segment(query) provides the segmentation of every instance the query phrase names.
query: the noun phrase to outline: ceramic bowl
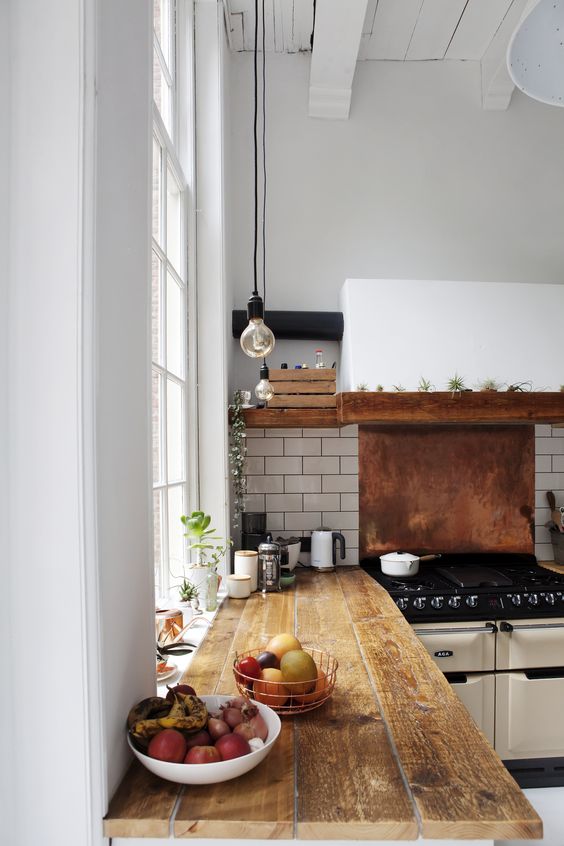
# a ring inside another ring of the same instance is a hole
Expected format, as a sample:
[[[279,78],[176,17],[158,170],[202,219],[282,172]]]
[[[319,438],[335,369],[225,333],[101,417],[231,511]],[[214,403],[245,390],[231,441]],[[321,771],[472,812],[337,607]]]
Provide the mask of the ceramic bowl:
[[[286,588],[294,584],[296,577],[294,573],[290,573],[285,575],[281,575],[280,579],[280,583],[282,588]]]
[[[268,736],[263,747],[251,753],[232,760],[203,764],[179,764],[160,761],[142,753],[134,746],[130,735],[128,735],[128,743],[133,752],[140,762],[151,772],[160,777],[173,782],[184,784],[200,785],[218,783],[233,779],[253,769],[267,757],[278,737],[281,729],[281,721],[277,714],[268,706],[252,700],[265,720],[268,728]],[[230,700],[234,696],[220,695],[206,695],[198,697],[206,704],[209,712],[219,711],[220,705]]]

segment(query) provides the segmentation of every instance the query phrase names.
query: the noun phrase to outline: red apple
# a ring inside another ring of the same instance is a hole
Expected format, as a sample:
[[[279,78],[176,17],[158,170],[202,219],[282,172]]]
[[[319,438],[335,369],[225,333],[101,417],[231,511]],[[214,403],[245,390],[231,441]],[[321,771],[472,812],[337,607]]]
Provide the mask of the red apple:
[[[215,747],[218,750],[222,760],[230,760],[242,756],[251,752],[251,748],[247,740],[240,734],[232,734],[221,736],[216,742]]]
[[[182,763],[186,754],[186,742],[184,736],[178,731],[174,729],[165,729],[150,739],[148,747],[147,754],[156,759],[163,761],[175,763]]]
[[[186,695],[191,695],[195,696],[197,695],[193,687],[189,685],[185,684],[178,684],[172,687],[167,686],[168,690],[166,697],[167,700],[174,703],[174,694],[179,693]]]
[[[200,746],[204,747],[213,745],[212,739],[209,733],[205,730],[200,730],[195,734],[191,736],[187,739],[186,746],[188,750],[196,746]]]
[[[189,764],[201,764],[212,763],[221,761],[221,757],[218,749],[213,746],[195,746],[190,748],[184,759],[184,763]]]

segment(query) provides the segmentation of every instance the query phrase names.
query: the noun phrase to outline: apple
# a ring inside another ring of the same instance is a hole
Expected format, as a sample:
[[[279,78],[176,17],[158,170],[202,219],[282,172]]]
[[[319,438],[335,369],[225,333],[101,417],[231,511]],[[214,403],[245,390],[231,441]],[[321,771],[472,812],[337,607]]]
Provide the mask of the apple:
[[[168,690],[166,697],[167,701],[174,703],[175,699],[174,698],[176,693],[180,693],[186,695],[191,695],[195,696],[197,695],[193,687],[189,685],[185,684],[178,684],[172,687],[167,686]]]
[[[240,757],[251,752],[251,748],[247,740],[240,734],[233,733],[219,738],[215,745],[215,747],[224,761]]]
[[[180,763],[184,760],[186,753],[186,741],[183,735],[178,731],[174,729],[164,729],[152,738],[149,743],[147,753],[149,756],[159,760],[174,763]]]
[[[200,730],[195,734],[189,737],[188,738],[186,744],[187,749],[190,749],[195,746],[201,746],[205,747],[214,745],[212,739],[209,733],[205,730]]]
[[[189,764],[202,764],[218,762],[222,760],[219,752],[217,748],[213,746],[205,746],[195,746],[189,749],[184,759],[184,763]]]

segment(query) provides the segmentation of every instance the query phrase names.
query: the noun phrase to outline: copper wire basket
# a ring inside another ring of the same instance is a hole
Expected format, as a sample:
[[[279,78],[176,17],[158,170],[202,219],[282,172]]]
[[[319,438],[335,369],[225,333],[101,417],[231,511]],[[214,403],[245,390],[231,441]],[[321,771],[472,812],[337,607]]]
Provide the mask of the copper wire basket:
[[[238,662],[245,657],[256,657],[264,651],[264,647],[237,653],[233,665],[233,671],[238,691],[243,695],[250,696],[254,699],[267,705],[280,715],[293,715],[313,710],[324,704],[331,696],[335,686],[338,661],[328,653],[320,649],[312,647],[303,647],[303,651],[311,655],[317,667],[325,676],[318,679],[313,690],[304,690],[304,682],[280,682],[255,679],[240,672],[237,668]]]

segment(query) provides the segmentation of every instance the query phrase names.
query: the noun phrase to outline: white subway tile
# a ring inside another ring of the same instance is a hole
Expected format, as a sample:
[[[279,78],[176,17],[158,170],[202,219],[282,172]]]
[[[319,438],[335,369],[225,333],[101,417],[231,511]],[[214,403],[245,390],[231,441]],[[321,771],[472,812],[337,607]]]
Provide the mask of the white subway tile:
[[[269,474],[302,474],[302,457],[267,457],[265,460],[265,471]]]
[[[275,437],[281,437],[288,438],[293,437],[302,438],[302,428],[273,428],[268,430],[268,436]]]
[[[341,427],[339,431],[340,437],[358,437],[358,424],[351,424]]]
[[[335,428],[304,428],[303,433],[303,438],[324,437],[335,437],[339,430]]]
[[[564,504],[564,490],[560,489],[560,490],[555,489],[550,486],[536,490],[535,497],[535,507],[547,507],[546,490],[552,490],[555,496],[556,503],[557,505]]]
[[[552,429],[551,425],[543,424],[536,424],[535,427],[535,437],[551,437]]]
[[[325,457],[304,457],[303,462],[303,470],[304,474],[339,474],[339,457],[327,456]]]
[[[340,506],[340,501],[339,494],[333,493],[328,494],[304,494],[304,502],[303,507],[305,511],[339,510]]]
[[[299,476],[286,476],[284,482],[284,493],[317,493],[321,492],[321,475],[303,475]]]
[[[552,457],[552,472],[564,472],[564,455],[556,455]]]
[[[555,438],[564,438],[564,427],[560,427],[554,426],[552,428],[552,437]]]
[[[267,494],[266,499],[266,511],[281,511],[283,512],[292,511],[302,511],[302,495],[298,493],[292,494]]]
[[[359,528],[359,516],[358,512],[343,512],[337,511],[335,512],[323,512],[323,525],[330,527],[335,531],[339,531],[343,529],[350,529],[354,530]]]
[[[321,526],[321,512],[303,512],[298,513],[288,512],[285,515],[285,531],[308,530],[313,530]]]
[[[341,493],[341,503],[340,507],[341,511],[359,511],[359,495],[356,493]]]
[[[535,444],[536,454],[564,454],[564,439],[552,438],[535,438]]]
[[[358,492],[358,475],[323,475],[322,480],[322,486],[323,492],[331,492],[354,493]]]
[[[535,473],[535,490],[551,490],[564,488],[564,473],[554,472],[550,473]]]
[[[265,461],[264,457],[251,456],[247,456],[246,460],[245,471],[247,476],[254,475],[260,475],[264,474],[265,465]]]
[[[346,546],[353,548],[359,548],[359,530],[342,530],[342,533],[345,539]]]
[[[539,526],[543,525],[551,519],[551,511],[549,507],[536,507],[534,516],[535,518],[535,525]]]
[[[264,437],[264,429],[260,428],[247,428],[245,431],[246,437],[251,438]]]
[[[266,437],[264,438],[253,438],[247,440],[247,451],[249,456],[283,456],[283,439],[279,438],[274,438]]]
[[[546,544],[551,543],[550,532],[548,529],[543,526],[535,526],[535,544]]]
[[[252,494],[264,493],[271,494],[279,494],[284,492],[284,487],[283,476],[263,475],[265,476],[252,476],[247,479],[247,493]]]
[[[322,438],[322,454],[329,456],[333,455],[337,456],[346,455],[358,455],[358,438]]]
[[[552,472],[553,468],[553,457],[550,455],[537,455],[535,461],[535,469],[537,473],[544,472]],[[558,458],[559,456],[554,457]]]
[[[359,465],[358,456],[342,456],[340,459],[340,469],[341,473],[346,474],[358,474],[359,470]]]
[[[267,529],[270,531],[284,531],[284,512],[278,513],[267,513]]]
[[[355,566],[359,564],[359,552],[358,548],[348,548],[347,546],[344,560],[340,558],[340,552],[337,553],[336,561],[337,565],[351,566]]]
[[[321,439],[317,438],[284,438],[284,454],[288,456],[316,456],[321,455]]]
[[[554,560],[554,556],[553,549],[551,544],[535,544],[535,555],[539,561],[549,561]]]
[[[260,512],[265,511],[265,498],[264,494],[249,494],[245,496],[245,510],[249,512]]]

